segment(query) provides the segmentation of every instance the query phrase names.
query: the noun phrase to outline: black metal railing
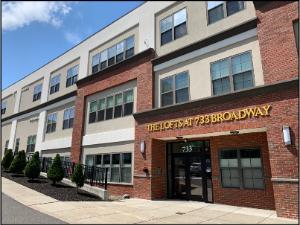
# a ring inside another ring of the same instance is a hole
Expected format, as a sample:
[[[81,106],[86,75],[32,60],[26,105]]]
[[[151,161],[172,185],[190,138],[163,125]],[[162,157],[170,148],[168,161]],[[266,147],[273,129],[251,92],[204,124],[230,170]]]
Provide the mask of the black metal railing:
[[[107,178],[108,168],[104,168],[100,167],[92,166],[81,164],[83,168],[84,179],[84,183],[88,184],[92,186],[104,186],[105,191],[107,188]],[[65,161],[61,161],[64,172],[64,178],[70,179],[74,170],[75,166],[75,162]],[[40,158],[41,168],[41,172],[43,172],[47,173],[53,161],[53,159],[52,158],[48,158],[42,157],[44,158]]]

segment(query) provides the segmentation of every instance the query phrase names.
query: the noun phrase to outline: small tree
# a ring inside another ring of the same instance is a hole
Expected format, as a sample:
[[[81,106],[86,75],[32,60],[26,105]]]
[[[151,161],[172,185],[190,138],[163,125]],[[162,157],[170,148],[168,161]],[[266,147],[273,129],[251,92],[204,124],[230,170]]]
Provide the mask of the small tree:
[[[64,172],[60,158],[60,156],[61,155],[57,154],[53,161],[53,162],[50,168],[47,173],[47,175],[48,179],[52,180],[54,186],[55,185],[57,181],[58,182],[62,180],[64,176]]]
[[[21,152],[20,150],[13,160],[9,168],[9,171],[15,173],[21,173],[24,169],[26,165],[26,157],[25,152],[23,149]]]
[[[25,176],[31,179],[32,181],[34,178],[38,178],[40,174],[40,167],[39,152],[35,152],[31,159],[27,164],[25,168]]]
[[[76,183],[77,191],[78,194],[78,188],[83,186],[84,184],[84,178],[83,169],[81,164],[76,164],[74,172],[71,177],[71,181],[74,183]]]
[[[5,154],[2,160],[1,164],[5,170],[8,170],[14,158],[13,154],[12,149],[8,149]]]

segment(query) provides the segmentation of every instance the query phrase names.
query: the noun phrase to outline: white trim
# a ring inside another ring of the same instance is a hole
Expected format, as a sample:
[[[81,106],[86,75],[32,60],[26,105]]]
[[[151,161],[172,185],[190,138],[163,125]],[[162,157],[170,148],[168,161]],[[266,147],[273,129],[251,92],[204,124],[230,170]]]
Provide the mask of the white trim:
[[[208,53],[225,47],[242,41],[253,37],[257,36],[257,29],[255,28],[253,29],[252,29],[234,36],[215,43],[206,47],[198,49],[186,54],[157,65],[153,68],[154,72],[156,72],[170,67],[186,61],[200,56]]]
[[[99,144],[111,143],[127,141],[134,141],[135,139],[135,129],[133,128],[128,128],[126,129],[122,129],[104,132],[92,134],[84,135],[83,138],[82,145],[85,146]]]
[[[44,132],[46,125],[45,126],[46,116],[46,111],[44,111],[39,114],[39,117],[37,133],[36,142],[35,151],[37,151],[41,152],[42,143],[44,136]]]
[[[69,148],[71,147],[72,137],[68,137],[64,138],[57,139],[46,141],[41,143],[40,147],[40,151],[43,150],[54,149],[58,149]]]
[[[18,91],[14,93],[15,95],[15,101],[14,110],[14,114],[19,112],[19,109],[21,97],[21,90],[19,89]]]
[[[8,149],[13,149],[14,145],[14,143],[16,132],[17,124],[17,120],[13,120],[11,125],[10,136],[9,140]]]

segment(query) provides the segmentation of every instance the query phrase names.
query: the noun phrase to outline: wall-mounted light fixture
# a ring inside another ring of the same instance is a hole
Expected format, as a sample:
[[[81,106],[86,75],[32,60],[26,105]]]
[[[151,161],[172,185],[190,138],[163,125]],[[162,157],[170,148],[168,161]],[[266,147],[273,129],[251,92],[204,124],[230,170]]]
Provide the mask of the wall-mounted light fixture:
[[[290,131],[290,127],[286,125],[283,125],[282,132],[283,130],[283,135],[284,143],[286,146],[289,145],[291,145],[291,140]]]
[[[143,139],[140,144],[140,152],[143,154],[145,151],[145,142]]]

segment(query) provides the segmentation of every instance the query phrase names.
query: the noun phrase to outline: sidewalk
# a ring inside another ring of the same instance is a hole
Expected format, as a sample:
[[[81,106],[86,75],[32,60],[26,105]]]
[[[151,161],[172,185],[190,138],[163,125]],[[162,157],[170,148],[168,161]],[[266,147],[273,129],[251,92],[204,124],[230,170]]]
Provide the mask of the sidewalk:
[[[268,224],[298,224],[297,220],[278,218],[275,211],[271,210],[265,210],[242,207],[238,207],[218,204],[209,204],[200,202],[188,201],[178,201],[168,200],[154,201],[139,199],[128,199],[119,201],[107,202],[103,201],[97,202],[62,202],[25,187],[5,178],[2,178],[2,192],[19,202],[31,208],[59,219],[68,223],[102,224],[121,223],[167,223],[191,223],[230,224],[235,223]]]

